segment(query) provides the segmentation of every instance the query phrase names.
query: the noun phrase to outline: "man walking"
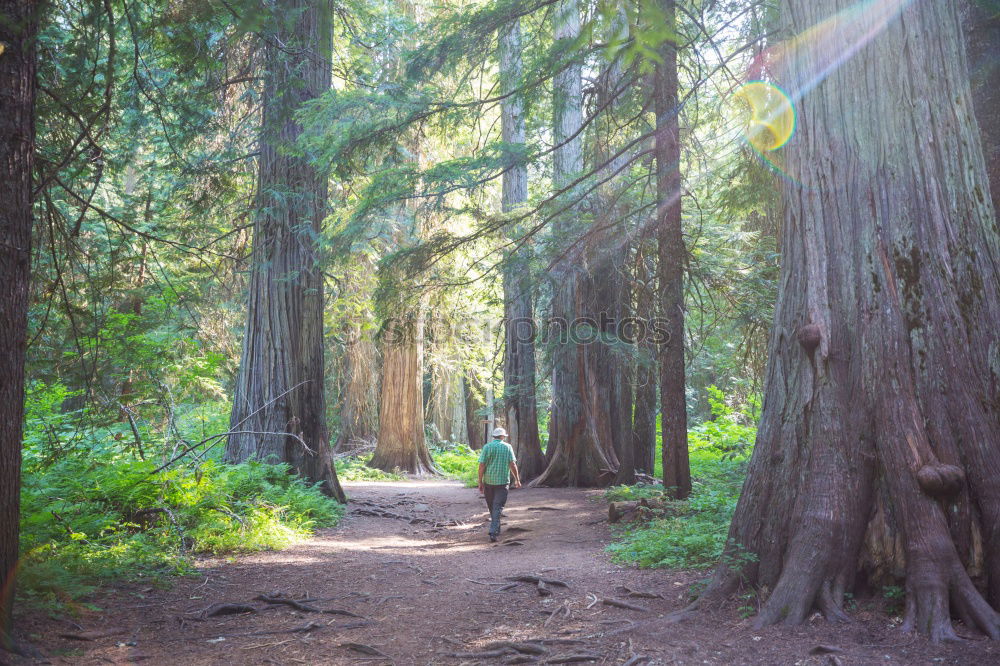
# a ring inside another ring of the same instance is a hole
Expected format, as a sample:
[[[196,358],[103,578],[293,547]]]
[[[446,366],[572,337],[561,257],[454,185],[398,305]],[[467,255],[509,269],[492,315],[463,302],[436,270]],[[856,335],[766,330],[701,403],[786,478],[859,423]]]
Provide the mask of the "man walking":
[[[500,516],[507,499],[510,481],[512,475],[515,489],[521,487],[515,456],[512,447],[504,440],[508,435],[504,428],[498,427],[493,430],[493,440],[484,446],[479,457],[478,478],[479,491],[484,495],[491,517],[489,532],[490,542],[496,542],[500,531]]]

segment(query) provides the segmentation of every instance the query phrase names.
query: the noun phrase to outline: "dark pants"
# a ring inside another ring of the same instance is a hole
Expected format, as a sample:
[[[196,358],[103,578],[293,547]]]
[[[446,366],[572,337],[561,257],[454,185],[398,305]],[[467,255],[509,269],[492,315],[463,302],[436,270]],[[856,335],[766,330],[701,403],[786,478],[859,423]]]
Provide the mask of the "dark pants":
[[[508,497],[509,484],[497,485],[484,484],[484,494],[487,505],[490,511],[491,519],[489,534],[492,536],[498,536],[500,531],[500,516]]]

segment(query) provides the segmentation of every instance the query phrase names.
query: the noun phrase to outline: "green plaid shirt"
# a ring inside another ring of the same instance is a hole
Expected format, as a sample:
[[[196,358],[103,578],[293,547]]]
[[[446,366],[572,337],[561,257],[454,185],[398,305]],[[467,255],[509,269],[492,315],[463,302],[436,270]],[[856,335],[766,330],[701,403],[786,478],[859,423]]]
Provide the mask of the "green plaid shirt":
[[[486,465],[483,479],[485,484],[494,485],[504,485],[510,483],[510,473],[509,464],[516,461],[512,447],[507,443],[495,438],[482,448],[478,462]]]

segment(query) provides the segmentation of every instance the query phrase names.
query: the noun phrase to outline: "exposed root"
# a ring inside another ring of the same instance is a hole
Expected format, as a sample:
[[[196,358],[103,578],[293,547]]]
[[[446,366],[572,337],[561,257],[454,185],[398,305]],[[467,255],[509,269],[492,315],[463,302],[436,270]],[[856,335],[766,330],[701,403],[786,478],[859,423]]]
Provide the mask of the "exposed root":
[[[618,599],[610,598],[602,599],[602,604],[623,609],[636,611],[639,612],[649,612],[649,609],[644,607],[629,603]]]
[[[848,623],[852,621],[850,617],[844,611],[842,606],[843,594],[842,587],[832,581],[828,580],[822,584],[817,602],[818,609],[828,621],[833,622]]]

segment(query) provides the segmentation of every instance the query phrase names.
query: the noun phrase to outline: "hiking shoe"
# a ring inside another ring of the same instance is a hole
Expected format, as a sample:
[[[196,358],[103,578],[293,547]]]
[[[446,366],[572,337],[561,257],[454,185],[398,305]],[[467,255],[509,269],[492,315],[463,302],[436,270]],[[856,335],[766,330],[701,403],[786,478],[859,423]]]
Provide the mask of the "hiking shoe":
[[[490,542],[497,542],[498,538],[497,535],[490,534],[489,536]]]

